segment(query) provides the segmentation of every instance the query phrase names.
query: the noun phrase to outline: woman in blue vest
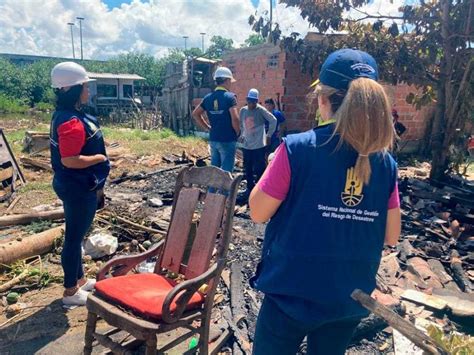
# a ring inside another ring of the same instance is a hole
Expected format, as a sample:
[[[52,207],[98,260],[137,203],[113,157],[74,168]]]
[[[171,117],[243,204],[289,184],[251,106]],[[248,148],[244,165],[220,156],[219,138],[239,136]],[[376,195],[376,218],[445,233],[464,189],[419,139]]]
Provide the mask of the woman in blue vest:
[[[104,139],[97,119],[82,112],[81,107],[88,102],[89,94],[88,85],[89,79],[84,68],[78,64],[71,62],[64,62],[55,66],[51,73],[52,83],[57,99],[56,108],[52,118],[50,133],[50,145],[52,165],[54,172],[53,187],[57,195],[63,202],[65,217],[65,235],[61,261],[64,272],[64,285],[63,304],[68,305],[85,305],[88,293],[94,288],[95,280],[85,278],[82,265],[81,244],[93,221],[98,204],[98,197],[101,193],[110,169],[110,165],[106,153]]]
[[[288,136],[277,150],[274,158],[250,196],[251,217],[256,223],[269,221],[262,250],[262,259],[251,285],[266,294],[258,317],[253,354],[295,354],[306,335],[308,343],[308,354],[343,354],[359,321],[368,313],[350,297],[353,290],[358,288],[370,294],[375,287],[375,279],[384,244],[396,245],[400,232],[400,213],[397,183],[397,166],[388,152],[394,136],[390,104],[382,86],[376,82],[378,76],[376,61],[368,54],[359,50],[343,49],[330,54],[321,69],[319,82],[315,90],[322,122],[319,127],[307,132]]]

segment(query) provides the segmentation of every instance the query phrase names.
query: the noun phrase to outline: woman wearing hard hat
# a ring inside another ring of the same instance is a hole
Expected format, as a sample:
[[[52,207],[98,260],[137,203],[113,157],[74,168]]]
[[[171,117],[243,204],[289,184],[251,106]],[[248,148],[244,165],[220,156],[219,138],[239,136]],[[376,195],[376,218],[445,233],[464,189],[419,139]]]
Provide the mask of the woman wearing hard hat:
[[[110,170],[110,166],[106,153],[103,136],[96,118],[84,113],[80,108],[87,102],[89,97],[88,82],[91,81],[83,67],[73,62],[63,62],[55,66],[51,72],[52,86],[55,90],[56,98],[56,109],[53,114],[50,131],[50,141],[51,159],[54,172],[53,187],[59,198],[63,201],[65,216],[65,237],[61,260],[64,273],[64,285],[65,289],[62,302],[66,305],[85,305],[88,293],[94,288],[95,280],[84,278],[81,251],[81,244],[93,221],[98,204],[97,197],[102,190]]]

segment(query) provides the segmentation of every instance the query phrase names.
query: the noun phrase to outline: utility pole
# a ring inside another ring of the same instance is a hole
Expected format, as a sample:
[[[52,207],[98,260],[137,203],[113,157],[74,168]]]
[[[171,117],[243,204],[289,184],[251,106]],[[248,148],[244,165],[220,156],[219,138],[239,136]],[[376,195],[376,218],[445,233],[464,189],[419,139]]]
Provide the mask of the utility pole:
[[[73,31],[73,27],[75,24],[71,22],[67,23],[68,26],[70,26],[71,40],[72,47],[73,59],[75,59],[75,53],[74,40]]]
[[[185,52],[187,49],[187,38],[188,40],[189,36],[183,36],[184,40],[184,46]]]
[[[272,35],[272,31],[273,13],[273,0],[270,0],[270,14],[269,29],[269,33],[268,42],[271,42]]]
[[[207,34],[203,32],[200,33],[200,34],[202,37],[202,54],[204,55],[205,52],[204,47],[204,36]]]
[[[80,28],[80,42],[81,56],[81,60],[83,60],[83,44],[82,27],[82,21],[86,18],[82,17],[76,17],[77,20],[79,20]]]

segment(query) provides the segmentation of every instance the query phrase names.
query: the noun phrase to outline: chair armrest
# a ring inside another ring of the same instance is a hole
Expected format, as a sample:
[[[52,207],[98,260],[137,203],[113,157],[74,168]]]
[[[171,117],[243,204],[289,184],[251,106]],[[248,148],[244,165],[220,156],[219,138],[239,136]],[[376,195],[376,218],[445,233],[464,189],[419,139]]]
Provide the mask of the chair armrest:
[[[105,264],[102,268],[97,275],[97,281],[105,279],[108,272],[112,270],[111,274],[113,277],[117,276],[121,276],[126,274],[136,266],[140,263],[157,254],[164,245],[164,240],[161,240],[153,247],[149,250],[140,254],[134,255],[117,257],[112,259]]]
[[[174,323],[180,319],[189,301],[194,294],[201,286],[221,272],[226,261],[221,262],[223,263],[217,262],[209,268],[206,272],[195,278],[183,282],[177,285],[170,291],[166,297],[162,307],[162,320],[167,323]],[[177,309],[172,315],[170,307],[176,297],[179,297],[176,301]]]

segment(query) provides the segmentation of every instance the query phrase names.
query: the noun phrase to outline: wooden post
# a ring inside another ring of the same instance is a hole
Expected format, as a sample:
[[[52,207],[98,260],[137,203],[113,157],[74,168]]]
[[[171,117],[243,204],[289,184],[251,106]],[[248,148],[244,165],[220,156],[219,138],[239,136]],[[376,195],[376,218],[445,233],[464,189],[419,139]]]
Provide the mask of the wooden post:
[[[397,314],[357,288],[352,292],[351,297],[365,308],[369,310],[373,313],[381,317],[393,328],[397,330],[416,345],[422,349],[432,354],[448,355],[448,353],[441,348],[427,335],[414,326],[414,325]]]

